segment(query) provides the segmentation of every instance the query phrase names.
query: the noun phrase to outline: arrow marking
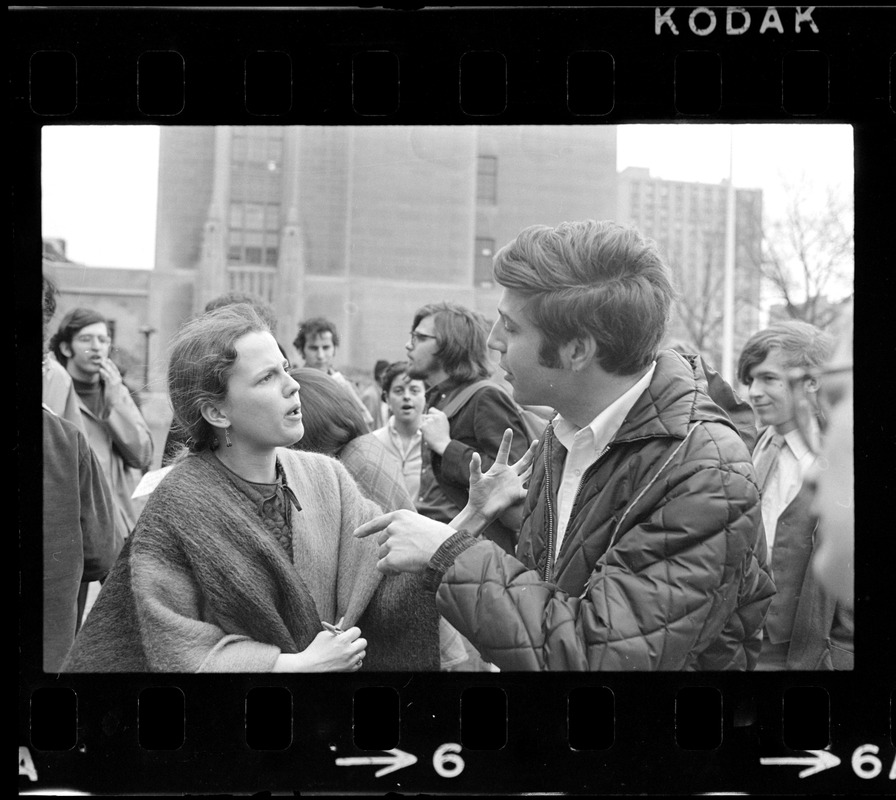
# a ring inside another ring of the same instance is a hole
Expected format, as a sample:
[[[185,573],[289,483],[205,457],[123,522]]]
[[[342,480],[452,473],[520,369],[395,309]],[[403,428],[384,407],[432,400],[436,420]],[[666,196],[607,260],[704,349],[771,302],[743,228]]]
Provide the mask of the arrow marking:
[[[799,778],[804,778],[841,764],[840,758],[825,750],[808,750],[812,757],[783,757],[761,758],[759,762],[763,765],[807,765],[807,768],[800,771]]]
[[[413,765],[418,761],[416,756],[398,749],[385,750],[390,755],[384,756],[342,757],[335,760],[336,766],[350,766],[382,764],[387,765],[375,773],[375,777],[380,777],[403,768]]]

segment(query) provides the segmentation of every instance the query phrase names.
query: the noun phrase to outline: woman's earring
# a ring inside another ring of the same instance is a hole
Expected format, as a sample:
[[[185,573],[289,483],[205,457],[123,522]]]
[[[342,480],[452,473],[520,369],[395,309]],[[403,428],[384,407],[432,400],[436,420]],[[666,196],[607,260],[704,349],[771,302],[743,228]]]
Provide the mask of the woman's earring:
[[[229,427],[224,429],[225,431],[225,441],[226,447],[230,447],[232,446],[232,442],[230,438],[229,431]]]

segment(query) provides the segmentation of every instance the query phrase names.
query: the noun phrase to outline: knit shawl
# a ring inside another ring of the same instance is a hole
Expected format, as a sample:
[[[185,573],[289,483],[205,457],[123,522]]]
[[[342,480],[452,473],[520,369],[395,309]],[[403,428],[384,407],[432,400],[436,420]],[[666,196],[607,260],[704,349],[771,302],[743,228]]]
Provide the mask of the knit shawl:
[[[364,498],[344,468],[335,459],[287,450],[277,450],[288,481],[302,504],[302,512],[292,511],[294,565],[248,500],[223,472],[196,455],[179,462],[154,491],[70,651],[62,671],[125,672],[216,670],[210,663],[189,661],[190,616],[200,607],[202,621],[212,621],[226,636],[243,637],[293,654],[306,648],[321,630],[321,620],[344,620],[344,627],[358,624],[369,643],[364,669],[437,669],[437,638],[429,642],[432,615],[415,583],[384,577],[376,569],[376,542],[352,537],[355,527],[382,512],[376,504]],[[193,590],[183,603],[183,635],[172,637],[168,608],[178,606],[178,598],[152,596],[159,591],[151,573],[167,570],[188,578]],[[142,611],[164,602],[166,627],[153,624],[158,617]],[[250,660],[227,668],[251,671],[264,669]]]

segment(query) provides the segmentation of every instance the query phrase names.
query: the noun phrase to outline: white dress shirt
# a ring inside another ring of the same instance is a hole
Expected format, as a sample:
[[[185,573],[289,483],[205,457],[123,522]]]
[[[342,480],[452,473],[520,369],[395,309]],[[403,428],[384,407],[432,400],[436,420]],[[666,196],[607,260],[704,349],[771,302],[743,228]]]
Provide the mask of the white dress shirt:
[[[807,446],[798,430],[793,430],[785,434],[776,460],[769,473],[764,485],[761,489],[761,510],[769,553],[773,547],[778,519],[800,490],[805,474],[814,462],[814,456]],[[761,460],[764,451],[771,446],[772,437],[766,437],[760,443],[753,455],[754,464]]]
[[[593,419],[587,427],[579,428],[558,414],[554,420],[554,434],[567,450],[561,481],[558,491],[557,524],[557,533],[554,556],[559,552],[569,521],[574,501],[584,473],[599,457],[618,431],[641,394],[648,388],[657,362],[653,362],[647,373],[622,395]]]

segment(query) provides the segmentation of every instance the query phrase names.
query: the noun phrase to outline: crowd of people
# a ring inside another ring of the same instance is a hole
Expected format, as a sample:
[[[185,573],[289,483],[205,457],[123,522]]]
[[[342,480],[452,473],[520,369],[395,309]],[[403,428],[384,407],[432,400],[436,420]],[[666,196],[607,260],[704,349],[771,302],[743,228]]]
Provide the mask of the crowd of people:
[[[606,221],[527,227],[494,257],[494,277],[502,292],[491,327],[481,313],[451,302],[427,303],[412,316],[404,361],[376,361],[373,388],[361,389],[335,369],[339,338],[335,324],[320,316],[301,323],[293,346],[303,366],[296,366],[275,336],[276,318],[264,300],[233,293],[214,299],[169,342],[167,388],[174,419],[163,451],[164,478],[138,506],[131,497],[153,459],[152,438],[111,357],[107,321],[90,309],[76,308],[63,317],[44,358],[44,671],[187,672],[658,670],[841,670],[853,667],[852,317],[846,313],[835,336],[798,321],[776,323],[749,338],[737,363],[738,392],[696,353],[664,348],[674,295],[670,271],[653,243],[635,229]],[[45,279],[44,327],[55,313],[55,288]],[[84,614],[84,587],[93,580],[102,584],[94,605]],[[497,353],[501,376],[494,375],[489,350]]]

